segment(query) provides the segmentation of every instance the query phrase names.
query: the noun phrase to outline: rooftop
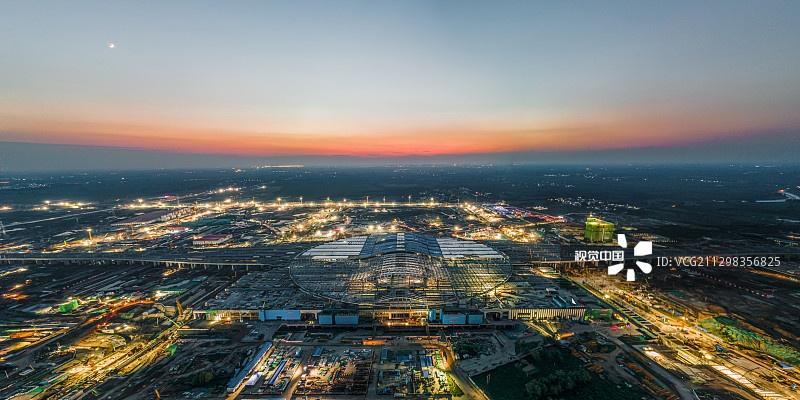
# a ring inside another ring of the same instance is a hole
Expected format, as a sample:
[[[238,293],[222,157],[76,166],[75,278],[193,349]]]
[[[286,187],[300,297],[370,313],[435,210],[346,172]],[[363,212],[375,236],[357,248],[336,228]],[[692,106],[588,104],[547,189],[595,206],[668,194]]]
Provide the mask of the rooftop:
[[[472,241],[449,238],[436,238],[429,236],[412,233],[400,233],[376,234],[343,239],[317,246],[304,252],[302,256],[318,259],[368,258],[391,253],[410,253],[448,259],[472,258],[483,259],[501,259],[505,257],[486,245]]]
[[[406,305],[411,306],[452,304],[471,299],[492,289],[507,279],[511,272],[511,266],[504,255],[481,243],[450,238],[440,238],[412,233],[387,233],[343,239],[317,246],[304,252],[292,262],[291,277],[304,292],[331,300],[354,304],[371,305]]]

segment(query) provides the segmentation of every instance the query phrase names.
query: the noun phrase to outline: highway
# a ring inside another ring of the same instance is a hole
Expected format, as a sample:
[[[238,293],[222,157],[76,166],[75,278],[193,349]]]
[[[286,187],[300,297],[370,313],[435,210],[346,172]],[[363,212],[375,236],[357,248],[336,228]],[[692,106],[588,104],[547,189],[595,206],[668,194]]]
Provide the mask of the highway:
[[[5,225],[6,228],[11,228],[17,226],[45,222],[77,217],[78,216],[94,214],[96,213],[111,212],[115,209],[110,208],[108,209],[96,210],[78,213],[71,213],[59,216],[41,219],[36,220],[12,222]]]

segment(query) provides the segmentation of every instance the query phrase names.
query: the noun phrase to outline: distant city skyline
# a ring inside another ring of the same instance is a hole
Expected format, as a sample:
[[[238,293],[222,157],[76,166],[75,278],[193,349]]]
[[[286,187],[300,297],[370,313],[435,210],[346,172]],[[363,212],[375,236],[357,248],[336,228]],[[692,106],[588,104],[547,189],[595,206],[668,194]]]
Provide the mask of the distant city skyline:
[[[193,2],[139,3],[82,1],[78,2],[5,2],[0,20],[0,168],[8,170],[51,169],[62,163],[81,168],[121,168],[141,162],[155,168],[201,164],[202,160],[172,163],[162,157],[203,156],[208,166],[248,165],[263,159],[324,163],[439,162],[646,162],[792,161],[800,148],[800,23],[800,3],[785,1],[763,3],[746,1],[577,3],[422,1],[390,2]],[[89,161],[92,154],[107,157],[107,164]]]

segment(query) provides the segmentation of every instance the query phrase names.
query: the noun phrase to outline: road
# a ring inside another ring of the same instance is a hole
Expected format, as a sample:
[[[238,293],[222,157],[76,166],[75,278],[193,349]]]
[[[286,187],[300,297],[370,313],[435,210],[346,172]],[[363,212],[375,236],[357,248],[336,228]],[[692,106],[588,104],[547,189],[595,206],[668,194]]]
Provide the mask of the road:
[[[682,400],[696,400],[693,390],[684,381],[654,362],[653,362],[645,356],[637,349],[627,344],[612,336],[602,335],[607,339],[612,342],[627,353],[632,355],[649,370],[655,375],[660,378],[668,381],[673,390],[679,395]]]
[[[64,215],[53,217],[35,220],[27,221],[21,221],[9,223],[4,226],[7,228],[9,228],[17,226],[51,221],[63,219],[72,218],[79,216],[105,212],[110,212],[114,210],[113,208],[106,209],[96,210],[78,213],[71,213]]]
[[[443,356],[446,368],[445,371],[450,372],[452,377],[456,383],[462,390],[469,399],[484,400],[489,400],[485,393],[474,385],[468,375],[458,367],[455,361],[455,356],[451,347],[432,342],[430,343],[440,349]]]

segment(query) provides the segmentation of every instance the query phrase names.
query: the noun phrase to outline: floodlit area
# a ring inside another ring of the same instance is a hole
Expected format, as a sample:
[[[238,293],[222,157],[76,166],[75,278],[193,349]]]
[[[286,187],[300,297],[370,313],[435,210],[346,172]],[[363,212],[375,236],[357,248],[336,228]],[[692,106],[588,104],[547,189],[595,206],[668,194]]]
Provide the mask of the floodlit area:
[[[302,253],[291,265],[291,277],[303,291],[345,303],[403,308],[420,308],[449,305],[457,305],[459,301],[465,302],[490,290],[507,280],[512,270],[506,257],[485,245],[469,241],[455,240],[400,232],[391,234],[374,234],[369,236],[348,238],[315,247]]]
[[[32,230],[7,223],[5,229],[19,231],[18,240],[2,244],[3,248],[52,253],[86,252],[99,253],[118,253],[164,249],[181,249],[189,252],[211,248],[244,248],[274,244],[331,240],[368,234],[424,231],[470,240],[507,240],[531,244],[542,239],[539,225],[563,222],[562,217],[529,212],[508,206],[442,202],[434,198],[413,201],[364,199],[312,200],[301,197],[266,200],[246,197],[246,193],[255,189],[229,187],[183,196],[169,196],[112,204],[95,204],[78,201],[49,201],[27,208],[21,206],[13,211],[49,222],[47,228],[39,226]],[[64,211],[80,210],[83,217],[78,228]]]

